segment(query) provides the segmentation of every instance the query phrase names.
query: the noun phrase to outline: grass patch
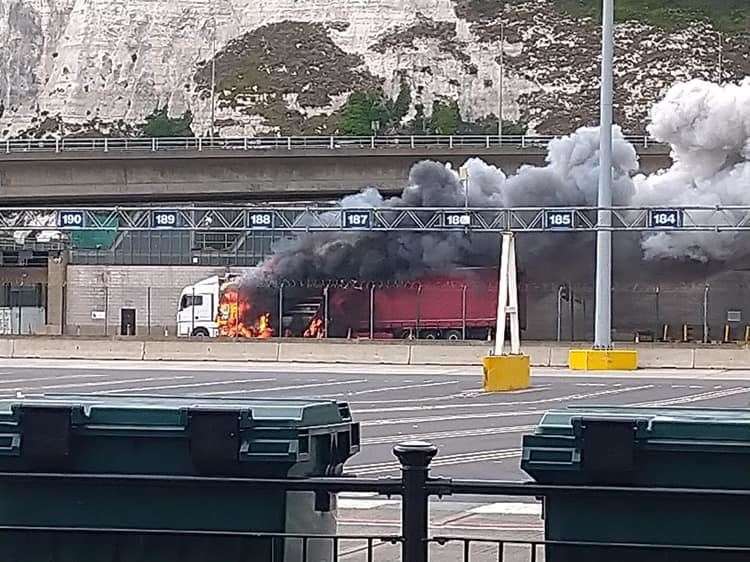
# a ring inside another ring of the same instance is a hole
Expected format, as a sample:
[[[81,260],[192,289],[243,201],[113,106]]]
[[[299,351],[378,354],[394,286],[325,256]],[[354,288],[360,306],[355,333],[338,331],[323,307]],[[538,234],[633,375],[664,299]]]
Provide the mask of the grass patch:
[[[681,28],[698,19],[707,19],[720,31],[731,33],[750,32],[750,1],[746,0],[615,0],[615,21],[638,20],[668,30]],[[560,8],[574,16],[588,16],[599,20],[601,12],[601,0],[554,0]]]

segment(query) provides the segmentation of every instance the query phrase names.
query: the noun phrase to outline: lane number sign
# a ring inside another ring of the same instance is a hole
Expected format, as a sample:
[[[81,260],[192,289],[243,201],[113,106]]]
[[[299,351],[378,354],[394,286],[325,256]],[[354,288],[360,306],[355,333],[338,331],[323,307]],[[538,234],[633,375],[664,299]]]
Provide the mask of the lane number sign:
[[[682,210],[678,209],[649,209],[648,214],[648,223],[650,228],[661,228],[665,229],[674,228],[681,228],[683,221],[683,217]]]
[[[365,211],[343,210],[343,227],[346,229],[363,229],[370,228],[372,223],[371,214],[370,212]]]
[[[58,226],[62,228],[82,228],[84,225],[84,212],[82,211],[71,210],[71,211],[66,210],[58,212]]]
[[[160,210],[158,211],[153,211],[152,218],[152,224],[154,228],[172,228],[177,226],[178,219],[178,215],[176,211],[164,210]]]
[[[273,228],[274,224],[274,216],[272,212],[264,212],[250,212],[248,216],[248,222],[251,229],[266,229]]]
[[[545,210],[544,219],[544,229],[556,229],[561,230],[574,228],[574,212],[569,210]]]
[[[444,214],[444,222],[443,226],[447,228],[463,228],[471,226],[471,215],[467,213],[463,212],[448,212]]]

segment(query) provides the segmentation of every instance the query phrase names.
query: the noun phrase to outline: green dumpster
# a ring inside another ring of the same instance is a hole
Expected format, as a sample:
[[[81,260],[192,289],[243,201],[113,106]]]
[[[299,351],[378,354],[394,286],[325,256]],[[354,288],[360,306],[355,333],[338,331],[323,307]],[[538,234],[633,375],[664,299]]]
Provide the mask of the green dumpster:
[[[545,413],[534,434],[524,436],[521,468],[541,484],[551,484],[750,490],[750,410],[735,410],[672,408],[573,407]],[[595,496],[572,492],[556,492],[544,497],[545,532],[547,541],[568,541],[691,546],[750,547],[750,511],[746,497],[599,493]],[[590,562],[604,560],[643,562],[673,560],[682,562],[705,561],[748,561],[749,553],[634,549],[611,546],[582,547],[566,546],[547,547],[547,562]]]
[[[231,536],[231,532],[335,534],[335,503],[315,502],[315,494],[246,486],[238,479],[340,475],[344,462],[359,450],[359,426],[352,422],[347,403],[325,400],[268,400],[63,395],[0,400],[0,526],[21,526],[33,529],[0,533],[0,550],[3,562],[130,562],[301,561],[301,541]],[[330,542],[310,541],[307,560],[329,559]],[[72,532],[44,530],[51,526],[76,529]],[[187,537],[162,532],[169,531],[192,531]]]

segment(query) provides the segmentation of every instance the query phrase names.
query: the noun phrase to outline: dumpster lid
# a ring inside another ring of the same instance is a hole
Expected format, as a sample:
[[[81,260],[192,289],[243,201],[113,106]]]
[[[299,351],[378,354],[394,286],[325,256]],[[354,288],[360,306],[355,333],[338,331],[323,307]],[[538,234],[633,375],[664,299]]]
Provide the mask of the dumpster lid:
[[[632,422],[636,437],[648,440],[750,441],[750,409],[722,409],[700,408],[658,407],[576,406],[545,412],[534,433],[540,436],[576,436],[582,420],[588,420],[604,422]]]
[[[352,422],[348,403],[318,399],[296,399],[193,397],[142,395],[124,395],[30,394],[16,397],[0,399],[0,422],[14,420],[21,408],[62,408],[80,412],[90,424],[130,425],[171,424],[182,422],[186,411],[237,412],[241,421],[266,422],[275,426],[292,427],[310,427]]]

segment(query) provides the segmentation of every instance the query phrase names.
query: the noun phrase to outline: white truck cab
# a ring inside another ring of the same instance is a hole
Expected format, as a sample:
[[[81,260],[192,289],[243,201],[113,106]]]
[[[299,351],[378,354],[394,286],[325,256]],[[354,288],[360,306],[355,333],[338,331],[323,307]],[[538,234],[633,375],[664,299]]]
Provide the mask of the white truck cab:
[[[223,276],[212,276],[193,285],[187,286],[182,290],[178,304],[177,321],[177,337],[201,336],[214,338],[218,336],[218,329],[216,318],[219,304],[220,288],[227,278]]]

